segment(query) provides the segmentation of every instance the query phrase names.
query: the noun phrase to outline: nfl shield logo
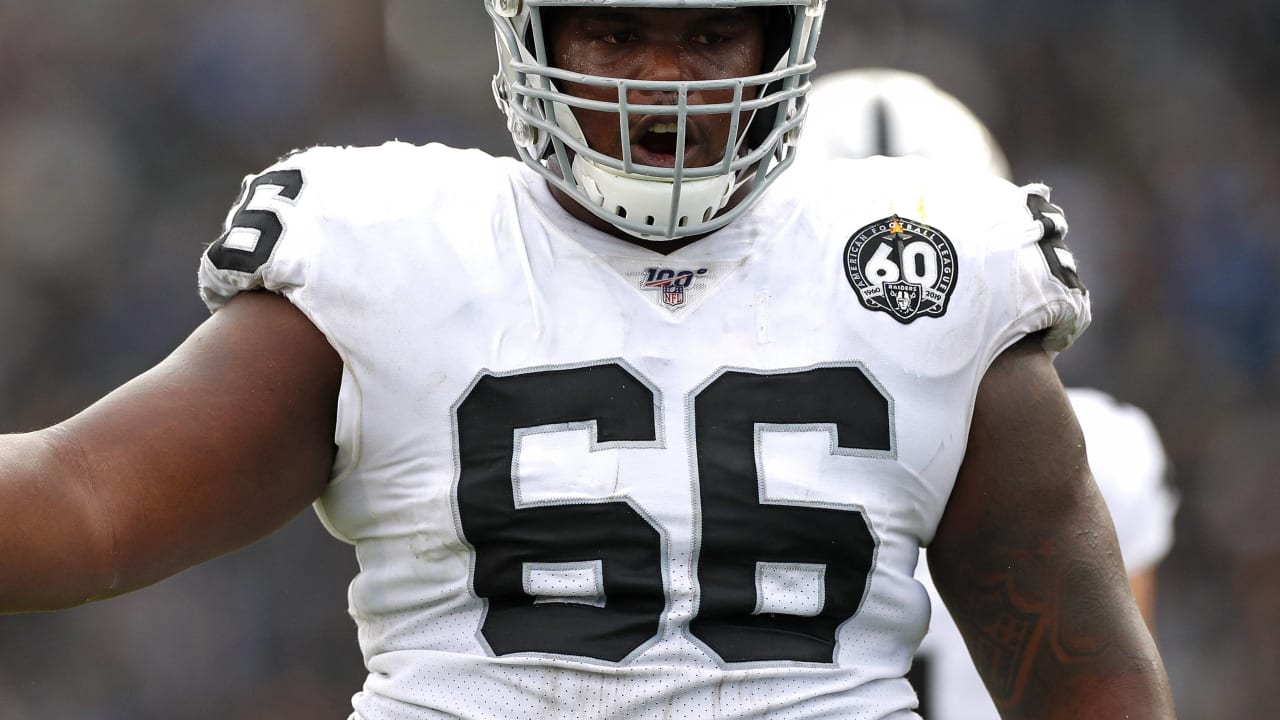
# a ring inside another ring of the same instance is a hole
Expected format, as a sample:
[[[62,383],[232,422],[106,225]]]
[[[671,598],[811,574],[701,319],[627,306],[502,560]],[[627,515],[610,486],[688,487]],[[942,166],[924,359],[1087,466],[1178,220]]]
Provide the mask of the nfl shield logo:
[[[706,268],[688,269],[650,267],[645,270],[645,275],[640,288],[658,293],[662,305],[671,310],[683,308],[691,298],[687,294],[697,279],[707,275],[710,271]]]

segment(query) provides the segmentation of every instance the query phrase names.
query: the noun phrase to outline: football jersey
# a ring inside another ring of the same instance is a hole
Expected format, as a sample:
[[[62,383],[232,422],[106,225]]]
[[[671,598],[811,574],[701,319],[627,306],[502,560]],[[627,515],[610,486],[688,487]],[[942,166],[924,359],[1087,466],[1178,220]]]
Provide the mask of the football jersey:
[[[1027,333],[1042,331],[1051,351],[1065,347],[1089,323],[1088,303],[1061,240],[1064,227],[1044,188],[1020,189],[1001,180],[955,176],[917,160],[875,159],[788,173],[736,222],[671,254],[654,253],[578,222],[557,204],[541,177],[516,160],[440,146],[391,143],[375,149],[311,148],[249,178],[223,234],[201,258],[201,294],[214,312],[239,291],[262,288],[284,294],[323,332],[343,360],[332,480],[315,509],[331,533],[353,545],[360,565],[348,598],[369,675],[351,716],[365,720],[448,718],[912,718],[916,695],[904,676],[929,619],[928,595],[913,576],[919,550],[934,534],[963,456],[977,385],[995,356]]]
[[[1176,495],[1167,483],[1168,462],[1156,428],[1146,413],[1099,390],[1070,387],[1067,392],[1084,434],[1089,465],[1112,516],[1126,570],[1132,575],[1152,568],[1165,556],[1173,542],[1173,520],[1177,505]],[[915,677],[927,720],[999,720],[999,715],[976,670],[958,628],[938,596],[924,561],[917,567],[917,577],[927,588],[935,607],[928,633],[920,647]]]

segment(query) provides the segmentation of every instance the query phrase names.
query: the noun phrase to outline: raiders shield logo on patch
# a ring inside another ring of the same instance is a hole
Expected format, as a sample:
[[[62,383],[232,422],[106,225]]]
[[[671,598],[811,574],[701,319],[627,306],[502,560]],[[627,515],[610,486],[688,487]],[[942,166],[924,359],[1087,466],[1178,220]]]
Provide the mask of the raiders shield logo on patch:
[[[844,258],[846,275],[863,306],[870,310],[886,312],[904,325],[924,316],[938,317],[944,314],[954,286],[957,273],[955,249],[950,240],[936,229],[921,223],[894,215],[865,226],[851,237],[846,247]]]

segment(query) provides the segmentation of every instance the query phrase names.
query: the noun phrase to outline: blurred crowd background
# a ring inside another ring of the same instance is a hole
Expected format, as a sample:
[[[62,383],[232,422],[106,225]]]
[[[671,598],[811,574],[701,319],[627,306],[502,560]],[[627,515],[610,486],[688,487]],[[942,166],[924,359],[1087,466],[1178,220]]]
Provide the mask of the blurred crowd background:
[[[1280,239],[1280,4],[1259,0],[1214,3],[1186,0],[1054,3],[832,0],[820,59],[823,72],[851,66],[891,66],[922,72],[972,106],[1003,144],[1019,181],[1048,181],[1073,224],[1070,240],[1094,297],[1095,325],[1058,363],[1067,384],[1097,386],[1150,412],[1164,436],[1181,502],[1174,548],[1159,572],[1157,629],[1183,720],[1275,717],[1280,688]],[[215,237],[244,177],[291,149],[311,145],[441,141],[509,155],[509,139],[490,97],[492,35],[480,0],[221,0],[215,3],[162,0],[0,0],[0,430],[23,431],[59,421],[160,359],[207,315],[194,290],[197,255]],[[270,539],[129,596],[63,613],[0,618],[0,718],[52,720],[341,718],[364,675],[344,592],[355,567],[353,554],[306,513]]]

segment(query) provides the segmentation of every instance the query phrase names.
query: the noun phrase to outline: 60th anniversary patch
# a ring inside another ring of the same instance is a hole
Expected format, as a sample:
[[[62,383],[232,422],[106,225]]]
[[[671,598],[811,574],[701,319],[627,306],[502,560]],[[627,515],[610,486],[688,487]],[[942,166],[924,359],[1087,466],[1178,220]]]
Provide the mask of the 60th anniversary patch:
[[[950,240],[936,229],[924,224],[894,215],[865,226],[852,236],[846,247],[844,257],[846,274],[861,303],[869,310],[886,312],[904,325],[922,316],[940,316],[945,313],[957,276],[955,249]]]

